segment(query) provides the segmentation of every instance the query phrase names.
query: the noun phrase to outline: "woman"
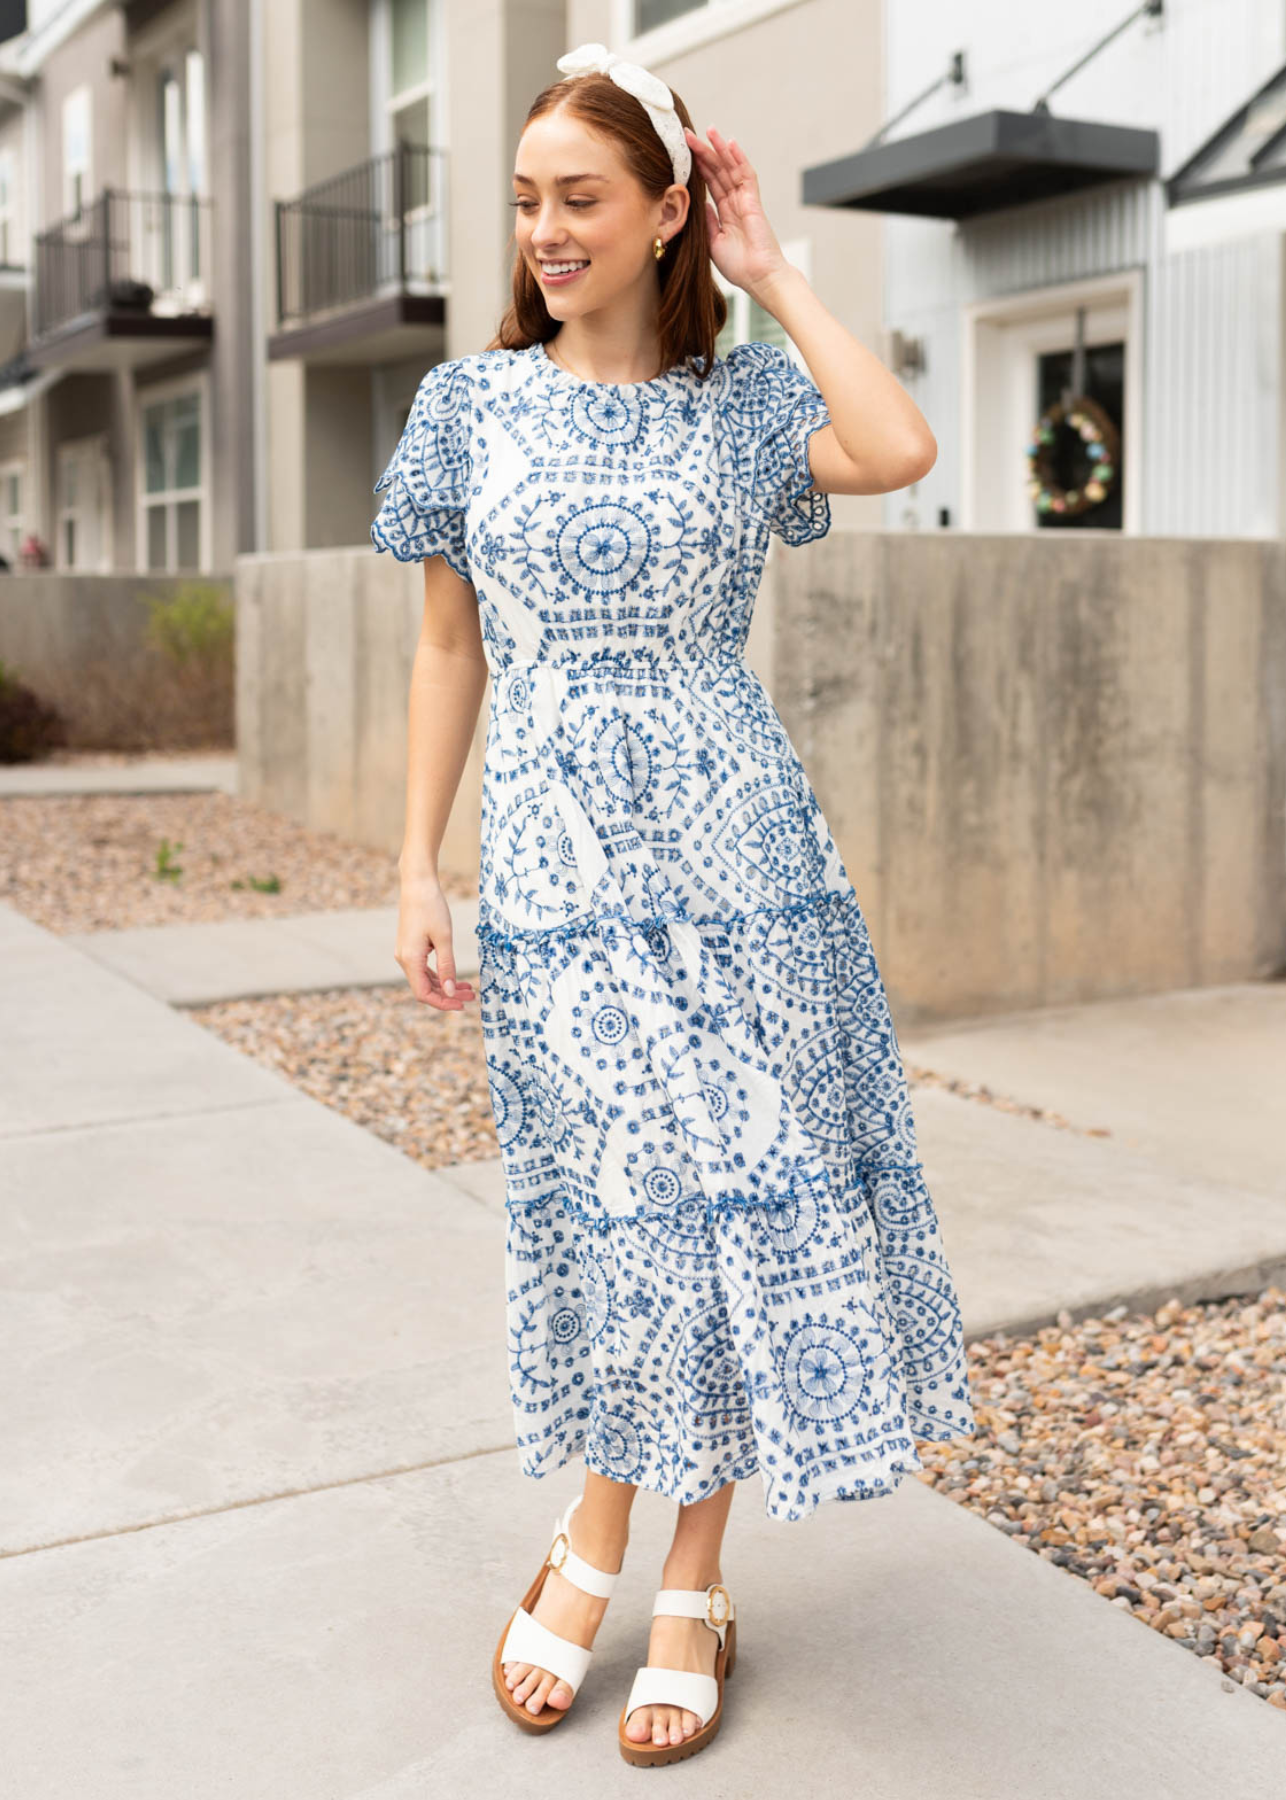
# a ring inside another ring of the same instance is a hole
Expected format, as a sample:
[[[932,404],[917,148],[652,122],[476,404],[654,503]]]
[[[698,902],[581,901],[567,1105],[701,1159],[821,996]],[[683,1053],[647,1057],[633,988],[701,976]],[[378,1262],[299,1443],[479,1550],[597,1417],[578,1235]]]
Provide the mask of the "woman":
[[[711,127],[705,143],[663,81],[592,43],[568,54],[527,117],[513,173],[517,247],[513,302],[491,347],[429,369],[386,473],[372,541],[402,559],[425,558],[425,614],[413,675],[397,959],[418,999],[450,1010],[478,997],[455,973],[450,916],[437,876],[438,849],[490,672],[478,934],[489,1089],[505,1171],[509,1364],[522,1472],[539,1477],[582,1454],[586,1479],[498,1646],[492,1679],[504,1710],[534,1732],[566,1717],[622,1561],[639,1485],[678,1502],[647,1651],[617,1725],[626,1760],[670,1762],[705,1747],[721,1724],[723,1682],[735,1665],[736,1609],[722,1578],[720,1551],[735,1481],[761,1473],[768,1516],[802,1520],[824,1501],[882,1497],[920,1465],[914,1443],[973,1432],[959,1306],[921,1170],[893,1024],[859,904],[804,770],[765,690],[741,658],[769,533],[801,545],[830,528],[828,493],[891,492],[928,471],[936,445],[912,399],[785,263],[744,152]],[[727,311],[709,262],[780,322],[817,378],[764,342],[712,354]]]

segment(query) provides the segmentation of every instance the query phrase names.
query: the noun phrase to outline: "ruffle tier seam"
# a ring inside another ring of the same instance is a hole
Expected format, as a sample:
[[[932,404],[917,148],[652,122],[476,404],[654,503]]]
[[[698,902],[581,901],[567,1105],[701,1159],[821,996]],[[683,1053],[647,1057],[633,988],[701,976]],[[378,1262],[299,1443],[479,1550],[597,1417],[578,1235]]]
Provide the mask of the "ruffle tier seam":
[[[772,905],[740,911],[709,915],[695,915],[680,911],[655,913],[649,917],[635,917],[621,912],[605,912],[580,916],[553,926],[525,928],[507,931],[481,919],[475,928],[477,941],[501,948],[530,948],[538,941],[552,941],[617,925],[627,931],[649,931],[666,928],[671,923],[691,924],[699,928],[735,925],[766,914],[787,917],[822,908],[833,902],[848,902],[855,898],[855,891],[850,888],[827,890],[783,906]]]
[[[505,1211],[513,1216],[526,1216],[549,1207],[557,1207],[577,1223],[602,1231],[618,1225],[660,1223],[691,1216],[698,1208],[708,1223],[719,1215],[756,1210],[777,1214],[819,1190],[845,1209],[855,1201],[869,1201],[874,1177],[891,1174],[924,1180],[923,1165],[918,1160],[908,1164],[862,1164],[854,1182],[837,1189],[828,1179],[800,1184],[789,1192],[757,1198],[738,1193],[726,1193],[700,1201],[694,1198],[663,1208],[653,1206],[626,1214],[590,1214],[568,1197],[561,1184],[555,1193],[545,1193],[530,1200],[513,1203],[506,1199]]]

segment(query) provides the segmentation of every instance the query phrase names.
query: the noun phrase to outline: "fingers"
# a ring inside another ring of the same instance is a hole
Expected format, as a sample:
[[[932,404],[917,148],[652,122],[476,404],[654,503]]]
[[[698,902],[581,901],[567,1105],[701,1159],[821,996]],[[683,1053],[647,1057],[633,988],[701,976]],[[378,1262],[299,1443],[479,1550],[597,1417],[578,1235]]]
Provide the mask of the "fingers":
[[[705,144],[690,127],[684,127],[695,158],[708,187],[716,198],[745,181],[754,179],[754,171],[736,139],[725,139],[712,124],[707,129],[710,142]]]
[[[415,952],[406,952],[400,949],[395,953],[395,960],[403,970],[416,999],[440,1010],[462,1010],[465,1004],[479,997],[470,981],[456,976],[453,953],[450,949],[438,950],[437,958],[439,966],[436,971],[427,965],[427,955],[434,947],[426,936]],[[448,992],[446,984],[450,980],[453,991]]]

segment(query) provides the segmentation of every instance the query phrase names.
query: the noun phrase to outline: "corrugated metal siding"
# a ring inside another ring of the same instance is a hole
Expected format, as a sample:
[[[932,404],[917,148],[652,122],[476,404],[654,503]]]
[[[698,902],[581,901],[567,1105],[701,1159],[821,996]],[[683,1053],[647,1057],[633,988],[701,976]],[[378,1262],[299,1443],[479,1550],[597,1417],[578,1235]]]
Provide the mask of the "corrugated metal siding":
[[[1156,277],[1148,310],[1149,354],[1146,372],[1148,451],[1145,460],[1145,529],[1154,534],[1268,536],[1277,532],[1280,397],[1283,378],[1277,322],[1283,302],[1277,240],[1262,236],[1199,248],[1166,258]]]

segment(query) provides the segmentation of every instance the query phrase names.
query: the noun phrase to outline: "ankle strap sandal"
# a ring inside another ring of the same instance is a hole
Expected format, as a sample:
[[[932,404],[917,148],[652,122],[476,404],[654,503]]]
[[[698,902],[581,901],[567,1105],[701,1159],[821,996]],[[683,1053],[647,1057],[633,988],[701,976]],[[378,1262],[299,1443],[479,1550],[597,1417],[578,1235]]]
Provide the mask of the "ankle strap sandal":
[[[538,1733],[554,1727],[572,1708],[546,1705],[537,1714],[515,1701],[505,1681],[504,1663],[519,1660],[546,1670],[567,1683],[575,1697],[588,1669],[594,1651],[560,1636],[531,1615],[552,1568],[585,1592],[601,1598],[610,1598],[621,1571],[602,1571],[575,1552],[568,1537],[571,1517],[583,1496],[577,1495],[555,1522],[554,1538],[545,1560],[524,1597],[503,1631],[493,1662],[493,1686],[504,1710],[524,1729]]]
[[[736,1655],[736,1613],[726,1586],[714,1582],[703,1590],[658,1589],[654,1598],[653,1615],[661,1614],[700,1618],[719,1638],[713,1675],[654,1666],[639,1666],[617,1726],[620,1751],[626,1761],[642,1766],[674,1762],[703,1750],[716,1736],[721,1723],[724,1679],[732,1674]],[[630,1716],[640,1705],[670,1705],[690,1711],[702,1721],[699,1729],[689,1738],[675,1744],[651,1744],[626,1737],[625,1728]]]

